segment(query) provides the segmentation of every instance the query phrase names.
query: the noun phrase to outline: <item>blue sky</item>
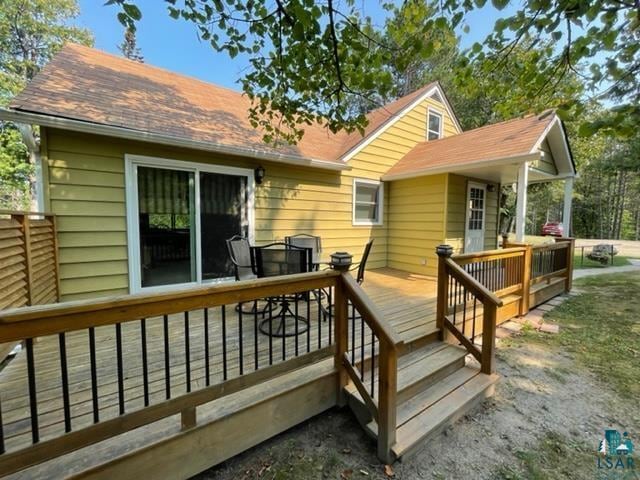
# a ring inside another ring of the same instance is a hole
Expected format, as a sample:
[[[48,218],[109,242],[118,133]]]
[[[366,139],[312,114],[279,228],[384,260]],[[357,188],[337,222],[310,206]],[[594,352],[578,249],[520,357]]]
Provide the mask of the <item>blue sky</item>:
[[[242,70],[247,67],[246,59],[240,58],[232,60],[225,54],[218,54],[206,43],[198,40],[194,26],[188,22],[173,19],[168,16],[164,0],[137,0],[137,5],[142,9],[143,19],[138,25],[137,40],[147,63],[234,89],[239,89],[236,81],[242,74]],[[95,48],[118,54],[117,45],[122,42],[123,28],[116,19],[117,9],[113,7],[105,7],[101,0],[79,0],[81,14],[77,21],[79,25],[88,28],[95,35]],[[471,13],[466,19],[471,31],[467,34],[462,35],[461,42],[464,48],[476,41],[481,41],[492,29],[495,21],[498,17],[497,12],[490,7]],[[385,18],[379,2],[374,0],[363,1],[364,12],[373,18],[375,23],[382,24]]]

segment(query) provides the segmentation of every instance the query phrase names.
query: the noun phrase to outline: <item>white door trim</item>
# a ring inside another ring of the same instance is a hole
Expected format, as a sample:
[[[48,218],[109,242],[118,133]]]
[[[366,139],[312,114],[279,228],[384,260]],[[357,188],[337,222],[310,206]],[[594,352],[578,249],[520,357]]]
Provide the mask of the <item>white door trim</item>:
[[[484,250],[484,240],[486,232],[486,223],[487,201],[487,184],[469,181],[467,187],[465,213],[465,227],[464,252],[466,253]],[[477,250],[470,250],[470,236],[469,223],[471,215],[471,189],[473,188],[480,189],[484,191],[483,198],[482,230],[482,247]]]
[[[129,293],[165,291],[187,288],[202,283],[201,260],[201,240],[200,235],[201,229],[200,220],[199,171],[247,177],[247,214],[249,243],[253,244],[255,240],[255,186],[254,171],[250,169],[185,161],[179,160],[129,154],[125,154],[125,195],[129,284]],[[195,180],[195,204],[196,208],[195,223],[196,250],[195,254],[196,270],[196,281],[182,284],[175,284],[152,287],[141,287],[139,230],[137,183],[137,166],[164,168],[193,172]]]

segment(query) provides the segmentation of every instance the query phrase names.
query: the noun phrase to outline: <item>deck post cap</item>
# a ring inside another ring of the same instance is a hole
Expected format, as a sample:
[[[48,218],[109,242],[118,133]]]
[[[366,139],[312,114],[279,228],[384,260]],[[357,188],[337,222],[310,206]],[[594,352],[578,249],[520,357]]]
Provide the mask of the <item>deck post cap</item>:
[[[443,245],[438,245],[436,248],[436,254],[441,257],[451,257],[453,253],[453,247],[449,245],[445,244],[441,244]]]
[[[353,256],[347,252],[335,252],[330,255],[331,259],[330,264],[332,269],[342,271],[348,271],[352,264],[352,260]]]

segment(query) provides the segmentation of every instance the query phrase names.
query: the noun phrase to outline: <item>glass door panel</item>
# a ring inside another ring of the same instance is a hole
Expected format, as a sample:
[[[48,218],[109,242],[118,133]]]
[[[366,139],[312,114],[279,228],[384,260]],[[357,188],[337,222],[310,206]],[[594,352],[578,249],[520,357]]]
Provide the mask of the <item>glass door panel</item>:
[[[202,281],[234,277],[234,269],[227,252],[226,240],[236,235],[248,236],[247,191],[247,177],[199,171],[200,198],[201,260]]]
[[[140,238],[140,267],[142,287],[187,283],[196,281],[195,254],[195,172],[138,166],[137,170],[138,192],[138,215]]]

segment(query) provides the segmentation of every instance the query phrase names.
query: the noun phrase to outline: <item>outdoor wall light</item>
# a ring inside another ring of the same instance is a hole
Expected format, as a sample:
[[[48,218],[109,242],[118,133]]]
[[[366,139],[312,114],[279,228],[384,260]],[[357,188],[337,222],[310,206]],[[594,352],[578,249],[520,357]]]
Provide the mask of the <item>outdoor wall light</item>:
[[[495,192],[496,188],[497,187],[493,184],[488,184],[487,187],[487,191],[491,193]]]
[[[255,181],[258,185],[262,184],[265,176],[265,170],[262,166],[258,166],[255,170]]]

